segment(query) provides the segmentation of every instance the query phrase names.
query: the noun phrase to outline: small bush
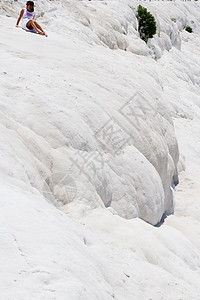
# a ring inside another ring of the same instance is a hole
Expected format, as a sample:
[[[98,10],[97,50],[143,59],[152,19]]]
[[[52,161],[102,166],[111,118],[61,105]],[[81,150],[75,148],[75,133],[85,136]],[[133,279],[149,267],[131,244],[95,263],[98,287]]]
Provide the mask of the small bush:
[[[171,21],[175,23],[176,23],[176,18],[171,18]]]
[[[194,32],[193,31],[191,27],[190,26],[186,26],[185,30],[190,33]]]
[[[147,42],[148,39],[153,37],[153,36],[156,32],[156,22],[154,17],[151,13],[147,11],[148,10],[140,5],[139,5],[137,9],[137,17],[139,24],[139,32],[141,39]]]

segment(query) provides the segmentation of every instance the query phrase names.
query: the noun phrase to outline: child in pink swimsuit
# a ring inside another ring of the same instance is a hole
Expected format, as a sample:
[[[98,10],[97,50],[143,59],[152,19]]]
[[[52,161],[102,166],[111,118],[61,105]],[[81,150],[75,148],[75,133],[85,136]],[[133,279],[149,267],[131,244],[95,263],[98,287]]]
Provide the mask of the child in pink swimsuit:
[[[22,26],[23,29],[30,32],[39,33],[39,34],[47,36],[47,35],[39,24],[35,21],[34,20],[36,13],[35,15],[34,8],[34,3],[33,1],[29,1],[26,3],[27,9],[23,9],[21,10],[20,15],[17,21],[16,27],[19,27],[19,23],[22,18],[23,25]]]

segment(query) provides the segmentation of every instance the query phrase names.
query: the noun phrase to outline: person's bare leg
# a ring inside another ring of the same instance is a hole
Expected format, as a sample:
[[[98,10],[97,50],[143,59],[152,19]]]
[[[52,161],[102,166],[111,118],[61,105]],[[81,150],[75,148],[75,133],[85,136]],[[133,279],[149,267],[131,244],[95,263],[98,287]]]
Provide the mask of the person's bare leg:
[[[35,21],[34,22],[34,23],[39,30],[43,32],[46,37],[47,35],[40,25]]]
[[[34,29],[39,33],[39,34],[44,35],[44,32],[38,29],[37,26],[36,26],[34,21],[32,20],[31,20],[27,22],[26,27],[31,30]]]

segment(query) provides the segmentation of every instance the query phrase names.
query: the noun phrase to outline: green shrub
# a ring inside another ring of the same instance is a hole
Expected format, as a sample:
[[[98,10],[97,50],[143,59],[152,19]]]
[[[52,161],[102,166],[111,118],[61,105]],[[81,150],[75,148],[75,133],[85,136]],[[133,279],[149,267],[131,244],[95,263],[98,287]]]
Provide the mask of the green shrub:
[[[171,21],[175,23],[176,23],[176,18],[171,18]]]
[[[139,32],[141,39],[147,42],[148,39],[153,37],[153,36],[156,32],[156,22],[154,17],[151,13],[147,11],[148,10],[140,5],[139,5],[137,9],[137,16],[136,14],[139,24]]]
[[[185,30],[189,32],[190,33],[192,33],[193,30],[192,29],[190,26],[186,26]]]

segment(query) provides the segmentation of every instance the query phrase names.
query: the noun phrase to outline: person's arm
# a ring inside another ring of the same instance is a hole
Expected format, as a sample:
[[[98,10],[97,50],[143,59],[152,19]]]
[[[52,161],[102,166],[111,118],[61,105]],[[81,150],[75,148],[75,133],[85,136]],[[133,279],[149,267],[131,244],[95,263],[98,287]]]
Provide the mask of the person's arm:
[[[19,17],[16,24],[16,27],[19,27],[19,23],[23,15],[24,11],[24,9],[22,9],[20,13]]]
[[[35,13],[32,19],[35,19],[36,14]]]

